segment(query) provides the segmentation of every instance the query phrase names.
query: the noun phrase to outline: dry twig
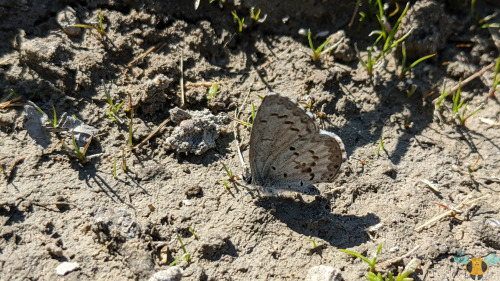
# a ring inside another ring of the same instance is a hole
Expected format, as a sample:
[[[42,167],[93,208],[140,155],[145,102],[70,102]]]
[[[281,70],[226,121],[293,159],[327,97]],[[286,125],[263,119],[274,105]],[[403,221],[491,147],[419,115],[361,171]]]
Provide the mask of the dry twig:
[[[448,95],[452,94],[458,90],[458,88],[462,87],[467,84],[469,83],[476,78],[482,75],[483,73],[492,68],[495,66],[495,62],[492,62],[492,63],[485,67],[479,71],[473,74],[466,79],[460,82],[451,89],[447,94]],[[435,104],[439,101],[440,97],[438,97],[432,101]]]
[[[452,207],[447,211],[441,214],[436,216],[423,224],[415,228],[415,231],[419,231],[426,227],[431,225],[437,221],[445,217],[454,215],[460,211],[467,205],[471,205],[476,202],[490,195],[486,195],[469,201],[468,202],[469,198],[468,197],[463,201],[456,207]]]
[[[131,149],[132,150],[139,148],[141,146],[148,141],[162,129],[170,120],[171,119],[167,118],[156,128],[142,141]]]

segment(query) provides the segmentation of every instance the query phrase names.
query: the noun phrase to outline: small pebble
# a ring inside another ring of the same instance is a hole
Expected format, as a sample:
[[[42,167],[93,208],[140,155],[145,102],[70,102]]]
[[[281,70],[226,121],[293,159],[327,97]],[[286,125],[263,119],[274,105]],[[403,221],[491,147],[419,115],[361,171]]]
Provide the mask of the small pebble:
[[[60,26],[67,35],[76,37],[81,35],[82,31],[82,28],[77,27],[73,27],[72,25],[79,24],[79,20],[76,16],[76,11],[72,8],[68,6],[67,7],[57,14],[57,21]]]
[[[185,192],[184,192],[186,196],[191,197],[196,196],[200,193],[202,189],[200,185],[196,184],[192,185],[188,185],[190,186],[186,187]]]
[[[78,263],[74,262],[64,262],[57,266],[56,271],[57,275],[62,276],[63,276],[71,272],[76,270],[81,269]]]
[[[309,269],[308,273],[305,279],[305,281],[342,281],[343,279],[339,269],[334,268],[329,266],[321,265],[319,266],[315,266]]]
[[[180,281],[182,278],[182,269],[178,266],[173,266],[166,270],[163,270],[155,273],[149,280],[150,281]]]

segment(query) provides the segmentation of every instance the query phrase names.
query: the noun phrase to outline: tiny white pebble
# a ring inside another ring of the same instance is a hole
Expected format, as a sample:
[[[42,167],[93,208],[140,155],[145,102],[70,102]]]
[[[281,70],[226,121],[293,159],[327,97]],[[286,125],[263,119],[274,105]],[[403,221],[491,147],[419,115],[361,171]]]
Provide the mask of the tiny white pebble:
[[[57,266],[56,271],[57,275],[62,276],[66,275],[67,274],[80,268],[79,264],[75,262],[64,262]]]

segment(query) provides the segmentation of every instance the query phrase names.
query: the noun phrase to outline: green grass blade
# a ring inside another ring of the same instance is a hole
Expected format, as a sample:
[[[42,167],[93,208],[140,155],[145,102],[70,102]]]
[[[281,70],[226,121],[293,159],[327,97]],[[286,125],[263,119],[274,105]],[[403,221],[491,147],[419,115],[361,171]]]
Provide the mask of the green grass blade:
[[[315,48],[314,48],[311,36],[311,32],[309,28],[308,33],[308,39],[310,47],[314,54],[315,52],[316,54]]]
[[[77,156],[81,156],[82,154],[77,144],[76,143],[75,137],[74,135],[74,131],[72,131],[72,142],[74,147],[75,153],[76,151]]]
[[[316,50],[316,51],[318,54],[321,53],[321,52],[328,42],[330,41],[331,37],[327,38]]]
[[[367,263],[371,265],[371,261],[369,259],[362,255],[352,251],[344,249],[339,249],[339,251],[349,254],[361,259]]]
[[[437,54],[433,54],[429,55],[422,57],[414,62],[409,66],[410,69],[413,68],[421,62],[435,56]]]
[[[123,146],[122,151],[122,168],[124,172],[127,172],[127,168],[125,156],[125,149]]]
[[[252,121],[252,125],[254,122],[256,113],[255,106],[253,102],[251,102],[252,108],[252,117],[251,115]]]
[[[408,2],[405,8],[400,16],[396,22],[394,26],[388,36],[386,41],[384,45],[384,50],[386,50],[389,46],[389,44],[393,39],[396,33],[399,29],[401,20],[405,15],[408,9],[409,9],[409,5],[410,3]],[[410,31],[411,33],[411,30]]]
[[[89,147],[90,144],[93,138],[91,135],[83,150],[82,155],[83,156],[85,156]]]
[[[190,255],[190,253],[186,253],[184,254],[175,260],[170,264],[170,266],[174,266],[177,263],[183,258],[186,257],[188,259],[190,258],[188,258]]]
[[[111,107],[114,108],[113,100],[112,99],[110,93],[110,89],[109,91],[106,87],[106,85],[104,85],[104,91],[108,102]],[[111,89],[111,84],[110,87]]]
[[[55,108],[52,104],[53,114],[53,127],[56,128],[57,126],[57,117]]]
[[[108,114],[111,120],[112,119],[114,121],[118,122],[118,120],[112,115],[111,108],[112,110],[111,105],[108,109]]]
[[[102,35],[103,29],[103,21],[101,7],[99,10],[99,30],[101,33]]]
[[[125,99],[124,101],[122,101],[119,105],[115,107],[114,113],[117,115],[119,110],[123,105],[125,103]]]

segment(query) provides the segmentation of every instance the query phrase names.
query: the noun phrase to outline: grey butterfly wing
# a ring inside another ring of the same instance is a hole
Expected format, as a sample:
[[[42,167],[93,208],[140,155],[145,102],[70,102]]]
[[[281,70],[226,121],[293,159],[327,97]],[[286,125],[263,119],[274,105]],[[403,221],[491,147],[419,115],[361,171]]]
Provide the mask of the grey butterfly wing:
[[[271,93],[264,99],[257,113],[252,130],[250,145],[250,163],[254,183],[277,190],[285,190],[296,191],[311,194],[317,190],[310,185],[315,183],[332,181],[339,170],[343,168],[346,157],[345,148],[340,138],[332,133],[319,130],[312,117],[311,113],[306,111],[294,101],[285,96]]]
[[[303,129],[312,133],[316,130],[315,124],[303,123],[309,126],[302,129],[295,129],[294,125],[297,118],[292,118],[292,116],[302,117],[305,113],[294,103],[286,97],[272,93],[269,93],[264,99],[256,114],[251,133],[250,144],[250,163],[252,175],[254,182],[261,185],[265,183],[269,167],[278,154],[272,155],[272,153],[285,147],[288,142],[292,143],[300,136],[296,135]]]

